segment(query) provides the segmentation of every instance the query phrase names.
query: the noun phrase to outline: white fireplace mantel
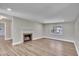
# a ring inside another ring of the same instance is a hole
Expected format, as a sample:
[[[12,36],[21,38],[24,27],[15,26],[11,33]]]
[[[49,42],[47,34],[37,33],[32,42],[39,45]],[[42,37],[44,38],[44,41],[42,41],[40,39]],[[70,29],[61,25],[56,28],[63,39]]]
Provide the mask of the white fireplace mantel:
[[[23,43],[23,35],[24,33],[28,34],[32,34],[33,36],[33,31],[29,30],[23,30],[25,31],[21,31],[21,39]],[[32,36],[32,38],[33,38],[33,37]]]

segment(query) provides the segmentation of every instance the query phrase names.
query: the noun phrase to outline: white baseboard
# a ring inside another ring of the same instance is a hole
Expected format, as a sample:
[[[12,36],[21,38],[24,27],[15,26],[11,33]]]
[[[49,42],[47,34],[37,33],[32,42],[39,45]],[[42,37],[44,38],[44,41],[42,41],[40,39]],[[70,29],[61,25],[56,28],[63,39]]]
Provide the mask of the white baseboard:
[[[56,38],[48,37],[44,37],[47,38],[57,40],[69,42],[75,43],[74,42],[73,40],[69,40],[60,38]]]
[[[38,38],[33,38],[33,40],[37,40],[42,38],[44,37],[36,37]]]
[[[33,40],[36,40],[42,38],[47,38],[57,40],[63,41],[70,42],[74,43],[74,41],[70,40],[57,38],[47,37],[40,37],[36,38],[33,38]],[[14,43],[11,45],[15,45],[18,44],[23,43],[23,41],[19,41],[19,42]]]
[[[11,44],[13,45],[17,45],[23,43],[23,40],[19,41]],[[42,38],[44,37],[39,37],[37,38],[33,38],[33,40],[36,40]]]
[[[11,40],[13,38],[7,38],[4,40]]]
[[[78,55],[79,57],[79,51],[77,46],[74,40],[74,44]]]
[[[17,42],[11,44],[13,45],[17,45],[22,43],[24,42],[21,41]]]

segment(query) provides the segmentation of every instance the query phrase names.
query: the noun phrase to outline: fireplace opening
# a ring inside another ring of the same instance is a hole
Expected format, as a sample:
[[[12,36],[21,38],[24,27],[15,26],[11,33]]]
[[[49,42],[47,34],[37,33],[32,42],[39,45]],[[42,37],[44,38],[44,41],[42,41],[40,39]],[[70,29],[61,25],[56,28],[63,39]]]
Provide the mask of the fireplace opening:
[[[23,36],[24,42],[31,41],[32,39],[32,34],[28,34],[24,33]]]

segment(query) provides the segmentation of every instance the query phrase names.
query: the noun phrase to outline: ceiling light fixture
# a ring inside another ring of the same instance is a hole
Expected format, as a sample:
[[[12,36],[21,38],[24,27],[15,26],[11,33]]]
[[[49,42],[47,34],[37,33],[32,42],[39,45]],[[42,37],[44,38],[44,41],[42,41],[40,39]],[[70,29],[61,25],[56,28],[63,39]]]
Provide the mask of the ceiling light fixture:
[[[7,11],[12,11],[12,9],[11,8],[7,8]]]

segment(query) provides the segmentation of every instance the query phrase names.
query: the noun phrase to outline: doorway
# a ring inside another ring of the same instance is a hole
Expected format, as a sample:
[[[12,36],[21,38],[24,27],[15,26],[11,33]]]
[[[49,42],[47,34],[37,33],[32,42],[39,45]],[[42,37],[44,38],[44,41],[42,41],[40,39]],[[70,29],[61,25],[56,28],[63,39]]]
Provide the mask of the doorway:
[[[6,28],[6,24],[2,22],[0,22],[0,39],[6,39],[6,30],[5,32]]]

